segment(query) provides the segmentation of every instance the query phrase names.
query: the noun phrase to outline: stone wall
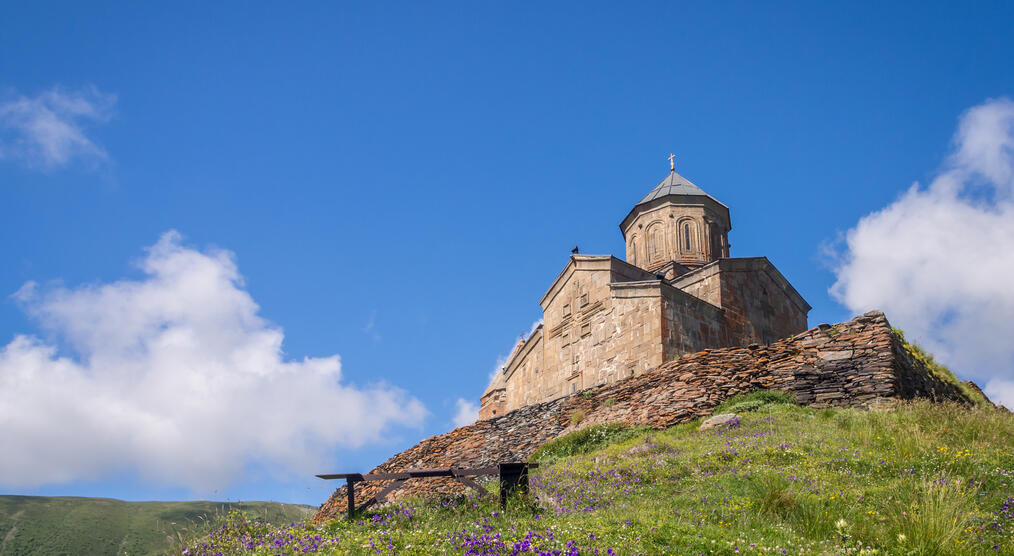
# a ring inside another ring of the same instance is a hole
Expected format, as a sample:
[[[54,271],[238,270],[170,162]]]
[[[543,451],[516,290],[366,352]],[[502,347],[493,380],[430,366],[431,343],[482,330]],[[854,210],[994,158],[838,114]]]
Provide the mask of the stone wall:
[[[545,325],[520,345],[480,399],[480,418],[490,418],[533,403],[539,403],[585,389],[638,375],[683,355],[701,350],[770,342],[805,330],[809,306],[766,258],[721,259],[689,272],[672,281],[661,280],[655,275],[610,256],[575,254],[540,301]]]
[[[502,371],[502,386],[488,389],[481,399],[480,417],[491,418],[516,408],[557,398],[599,384],[616,381],[657,367],[664,361],[661,343],[662,327],[662,302],[659,283],[652,274],[610,256],[573,255],[567,266],[540,301],[543,311],[544,325],[528,338]],[[705,347],[699,344],[694,349]]]
[[[657,284],[662,302],[661,325],[661,343],[662,361],[671,361],[685,354],[711,348],[727,347],[734,344],[727,335],[723,322],[724,310],[672,286],[666,282]]]
[[[801,332],[807,328],[807,313],[811,308],[774,266],[764,256],[754,258],[724,259],[718,262],[722,285],[722,306],[725,311],[725,322],[731,338],[754,338],[761,343],[768,343]]]
[[[662,361],[657,339],[660,333],[660,300],[649,293],[627,288],[617,292],[616,284],[628,285],[632,275],[642,280],[654,277],[611,257],[595,259],[576,256],[571,258],[575,270],[569,279],[559,285],[559,294],[542,302],[545,321],[544,358],[546,370],[557,389],[532,398],[539,402],[575,392],[595,384],[627,377],[629,363],[635,364],[639,373],[658,366]],[[509,390],[508,409],[519,407],[519,398],[511,396]],[[524,390],[529,387],[519,381],[508,381],[518,383],[513,386]]]
[[[488,466],[501,461],[524,461],[541,443],[575,429],[599,423],[618,422],[662,428],[710,414],[716,405],[734,395],[762,388],[790,392],[801,403],[817,406],[868,408],[894,398],[930,397],[934,399],[970,402],[957,387],[936,377],[904,351],[882,312],[871,312],[843,324],[819,326],[772,344],[707,350],[683,356],[650,371],[618,382],[523,408],[427,439],[381,464],[372,472],[393,472],[416,468]],[[465,488],[459,483],[437,479],[412,480],[389,497],[461,493]],[[342,486],[321,507],[314,521],[323,522],[345,511],[345,490]],[[357,501],[364,501],[386,485],[381,481],[357,486]],[[576,414],[584,414],[579,423],[570,423]]]
[[[752,342],[767,343],[805,330],[810,307],[774,266],[764,257],[720,259],[695,271],[681,276],[672,281],[673,285],[686,293],[720,307],[724,310],[723,321],[725,342],[722,346],[746,345]]]

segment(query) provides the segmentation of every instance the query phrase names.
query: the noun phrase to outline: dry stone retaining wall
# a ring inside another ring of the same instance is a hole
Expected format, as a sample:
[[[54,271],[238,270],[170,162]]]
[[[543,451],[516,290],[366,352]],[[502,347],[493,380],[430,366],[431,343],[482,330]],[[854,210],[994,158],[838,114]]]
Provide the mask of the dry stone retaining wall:
[[[920,397],[971,402],[955,385],[938,379],[903,349],[883,313],[875,311],[833,326],[821,325],[797,335],[765,345],[707,350],[684,356],[638,376],[524,408],[423,440],[417,445],[390,458],[371,472],[395,472],[409,469],[443,467],[482,467],[504,461],[524,461],[542,443],[575,429],[599,423],[618,422],[662,428],[711,414],[714,407],[733,395],[759,389],[781,390],[793,394],[799,403],[817,406],[870,408],[890,399]],[[457,494],[467,487],[447,479],[411,480],[387,498],[394,499],[417,495]],[[345,487],[339,488],[321,507],[314,519],[318,523],[336,517],[346,510]],[[356,490],[357,503],[361,503],[385,486],[385,482],[360,483]],[[570,423],[576,415],[582,415],[579,423]]]

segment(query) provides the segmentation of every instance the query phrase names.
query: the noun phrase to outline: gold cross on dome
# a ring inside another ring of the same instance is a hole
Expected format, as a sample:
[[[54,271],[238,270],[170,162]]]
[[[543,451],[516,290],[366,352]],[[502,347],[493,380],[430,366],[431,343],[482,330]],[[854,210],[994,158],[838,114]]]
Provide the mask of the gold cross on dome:
[[[674,172],[674,160],[676,156],[675,154],[669,153],[671,154],[667,157],[670,162],[670,170]]]

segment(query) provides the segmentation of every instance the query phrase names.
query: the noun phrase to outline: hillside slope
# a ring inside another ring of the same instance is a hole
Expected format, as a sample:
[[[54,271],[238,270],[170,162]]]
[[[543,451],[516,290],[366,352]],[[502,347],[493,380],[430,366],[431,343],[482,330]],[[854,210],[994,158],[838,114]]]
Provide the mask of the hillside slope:
[[[923,555],[1014,554],[1014,418],[1009,412],[991,407],[914,401],[881,410],[817,409],[779,403],[786,395],[766,393],[732,400],[715,411],[735,410],[740,418],[729,426],[698,431],[699,420],[656,431],[605,424],[568,434],[543,446],[533,455],[545,464],[533,475],[533,504],[515,503],[503,512],[495,503],[474,497],[404,500],[350,522],[338,520],[322,527],[274,529],[238,522],[196,542],[188,554],[264,554],[310,552],[341,554],[918,554]]]
[[[260,515],[270,522],[280,524],[303,520],[313,513],[313,508],[272,502],[223,503],[219,502],[130,502],[98,498],[18,496],[0,495],[0,555],[71,555],[160,554],[178,550],[178,533],[190,536],[199,531],[207,531],[210,524],[231,510],[237,509]]]
[[[396,472],[414,468],[483,467],[506,461],[525,461],[537,446],[577,427],[614,422],[660,429],[710,414],[716,405],[735,395],[760,389],[787,391],[798,403],[824,406],[868,408],[916,397],[974,403],[982,396],[939,366],[936,372],[928,364],[932,359],[909,350],[903,338],[892,329],[883,313],[874,311],[837,325],[820,325],[795,336],[768,344],[708,350],[686,355],[650,371],[616,382],[591,388],[558,399],[529,406],[426,439],[375,467],[374,473]],[[411,482],[391,494],[390,498],[406,497],[425,492],[458,493],[466,488],[454,480],[434,481],[424,484]],[[345,511],[347,497],[344,487],[339,487],[321,507],[314,520],[320,524]],[[387,486],[380,481],[363,484],[355,490],[360,503]]]

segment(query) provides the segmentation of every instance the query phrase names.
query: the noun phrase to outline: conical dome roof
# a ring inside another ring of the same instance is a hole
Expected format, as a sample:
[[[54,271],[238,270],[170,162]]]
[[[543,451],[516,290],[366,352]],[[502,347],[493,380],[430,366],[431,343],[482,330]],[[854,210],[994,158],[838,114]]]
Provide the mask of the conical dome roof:
[[[620,228],[626,238],[627,227],[639,213],[650,208],[645,205],[654,204],[655,200],[662,204],[662,200],[668,198],[674,205],[696,205],[700,204],[711,205],[711,210],[716,211],[727,226],[726,231],[731,230],[731,221],[729,215],[729,208],[684,177],[677,173],[673,169],[662,181],[637,203],[634,206],[620,224]]]
[[[670,195],[702,196],[707,197],[723,206],[726,206],[712,197],[690,181],[674,171],[671,171],[669,175],[665,178],[650,192],[637,203],[639,205]]]

